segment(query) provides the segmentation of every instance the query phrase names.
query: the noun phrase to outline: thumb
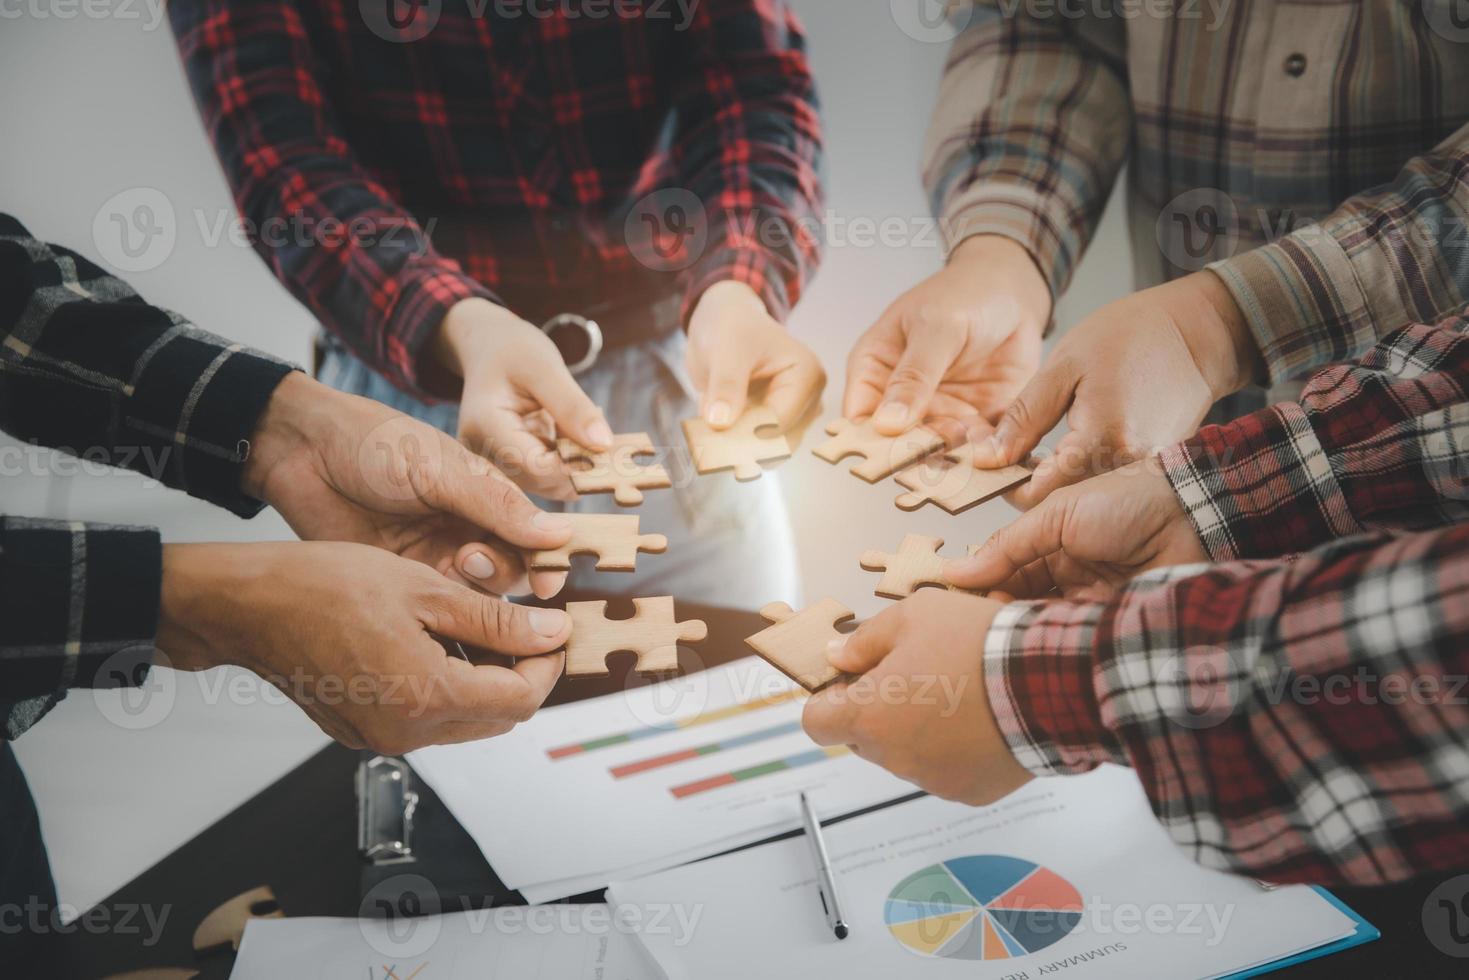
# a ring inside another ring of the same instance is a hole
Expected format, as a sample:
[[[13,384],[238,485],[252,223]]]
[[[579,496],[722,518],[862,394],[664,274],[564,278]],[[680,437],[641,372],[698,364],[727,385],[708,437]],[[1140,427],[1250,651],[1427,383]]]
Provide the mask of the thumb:
[[[862,674],[877,666],[888,654],[899,639],[904,615],[903,604],[899,604],[886,609],[877,616],[866,622],[851,634],[831,641],[827,651],[828,662],[842,671],[852,674]]]
[[[557,352],[553,363],[539,363],[520,373],[526,390],[552,418],[559,433],[590,449],[606,449],[612,445],[613,434],[603,414],[579,386]]]
[[[1031,380],[1007,409],[990,438],[976,445],[975,465],[985,468],[996,468],[1017,463],[1025,458],[1060,421],[1071,404],[1079,378],[1069,366],[1046,364]]]
[[[445,589],[435,606],[429,627],[432,631],[448,638],[510,656],[529,656],[551,652],[565,643],[571,632],[571,618],[562,610],[530,607],[512,603],[445,581]]]
[[[904,352],[889,376],[882,402],[874,416],[877,430],[886,435],[899,435],[924,420],[934,393],[962,349],[944,341],[945,334],[940,331],[922,332],[910,329]]]
[[[1051,499],[994,533],[985,544],[969,557],[945,562],[942,575],[949,584],[968,589],[985,589],[999,585],[1032,563],[1062,550],[1066,511],[1060,500]]]
[[[533,549],[557,548],[566,543],[571,533],[571,524],[565,517],[541,510],[516,486],[490,463],[447,436],[443,436],[445,464],[442,468],[442,478],[429,483],[425,502],[438,511],[455,516],[518,547]]]
[[[711,427],[722,430],[732,425],[745,411],[749,385],[754,363],[754,352],[742,347],[726,348],[710,359],[707,382],[702,399],[700,414]]]

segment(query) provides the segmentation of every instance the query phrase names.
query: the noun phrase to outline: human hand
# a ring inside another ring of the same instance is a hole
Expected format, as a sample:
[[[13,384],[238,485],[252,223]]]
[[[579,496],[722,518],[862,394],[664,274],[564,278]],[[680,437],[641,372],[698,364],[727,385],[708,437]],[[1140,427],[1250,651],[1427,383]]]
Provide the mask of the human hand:
[[[174,668],[197,671],[229,663],[248,668],[287,693],[329,736],[346,745],[393,756],[429,744],[474,740],[502,734],[538,709],[562,672],[563,655],[545,655],[566,643],[571,623],[565,612],[516,606],[456,584],[422,565],[361,544],[292,542],[265,544],[165,545],[158,645]],[[519,658],[511,667],[476,665],[448,654],[435,636]]]
[[[575,382],[554,342],[538,328],[500,306],[480,298],[468,298],[452,306],[434,340],[434,350],[440,364],[463,380],[458,438],[472,450],[492,460],[526,491],[562,501],[576,497],[567,466],[555,449],[555,436],[567,437],[590,449],[609,448],[614,436],[603,415]]]
[[[1056,453],[1040,462],[1031,480],[1006,498],[1022,509],[1031,507],[1060,487],[1150,455],[1158,447],[1192,436],[1214,402],[1264,374],[1263,364],[1244,317],[1221,280],[1205,271],[1130,295],[1095,312],[1061,338],[1038,373],[1006,410],[992,439],[981,444],[975,463],[998,467],[1023,460],[1064,416],[1071,428],[1058,445]]]
[[[527,578],[521,549],[557,548],[570,539],[570,524],[562,517],[539,510],[493,466],[441,432],[373,400],[338,392],[295,372],[280,383],[258,422],[241,482],[245,492],[274,506],[301,538],[369,544],[415,560],[497,594],[526,592]],[[542,599],[555,594],[565,582],[565,572],[534,572],[527,583]]]
[[[945,268],[900,296],[858,341],[849,356],[843,414],[852,420],[874,415],[878,430],[893,436],[928,418],[953,419],[967,423],[978,417],[988,424],[996,420],[1035,372],[1040,362],[1043,331],[1051,315],[1051,297],[1048,285],[1026,249],[1001,235],[978,235],[965,240],[954,250]]]
[[[838,682],[809,698],[802,721],[806,731],[820,745],[850,745],[858,755],[938,796],[975,805],[991,803],[1027,783],[1033,777],[1015,759],[993,716],[983,675],[983,654],[985,635],[1001,603],[956,592],[921,590],[865,623],[828,655],[832,665],[860,677]]]
[[[728,429],[744,412],[752,385],[764,383],[763,403],[775,413],[785,434],[798,434],[809,410],[818,402],[825,385],[825,372],[815,354],[794,338],[770,315],[760,297],[749,286],[732,280],[711,285],[701,296],[689,320],[687,368],[695,387],[702,393],[700,415],[714,429]]]
[[[1154,457],[1056,491],[1030,511],[994,534],[974,555],[945,563],[944,576],[951,584],[970,589],[1000,589],[1018,598],[1041,598],[1057,590],[1068,598],[1104,599],[1137,574],[1156,567],[1204,562],[1209,560],[1193,526]]]

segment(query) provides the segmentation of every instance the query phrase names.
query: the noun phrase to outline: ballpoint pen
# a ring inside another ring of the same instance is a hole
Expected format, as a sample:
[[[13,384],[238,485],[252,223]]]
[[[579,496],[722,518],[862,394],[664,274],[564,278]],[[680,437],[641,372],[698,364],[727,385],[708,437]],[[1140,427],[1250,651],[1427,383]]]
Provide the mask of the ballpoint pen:
[[[800,801],[806,836],[810,844],[816,868],[818,889],[828,924],[837,939],[845,939],[850,931],[842,916],[829,857],[820,825],[806,792],[800,792]]]

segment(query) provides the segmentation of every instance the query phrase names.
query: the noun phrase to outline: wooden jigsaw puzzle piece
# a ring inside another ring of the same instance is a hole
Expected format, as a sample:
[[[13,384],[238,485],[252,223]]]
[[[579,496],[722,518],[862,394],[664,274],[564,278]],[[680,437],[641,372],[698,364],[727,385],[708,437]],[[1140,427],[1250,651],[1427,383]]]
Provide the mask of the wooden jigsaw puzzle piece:
[[[596,570],[601,571],[635,571],[638,552],[661,554],[667,550],[668,542],[663,534],[639,534],[640,518],[636,515],[566,513],[562,515],[572,524],[572,537],[562,548],[530,552],[529,567],[534,570],[570,570],[572,555],[591,554],[597,556]]]
[[[558,439],[557,446],[560,457],[570,465],[571,484],[579,494],[612,493],[616,502],[622,506],[636,506],[644,500],[643,489],[659,489],[671,487],[672,482],[665,468],[659,463],[640,463],[638,458],[657,454],[657,450],[646,432],[614,435],[612,445],[605,451],[591,450],[569,439]]]
[[[898,496],[895,501],[900,510],[911,511],[931,501],[951,514],[958,514],[973,506],[993,498],[1030,479],[1032,474],[1028,467],[1013,465],[993,469],[979,468],[974,465],[975,447],[969,442],[929,458],[897,475],[896,481],[910,491]]]
[[[946,443],[942,436],[924,427],[917,427],[897,436],[886,436],[878,433],[871,419],[858,423],[842,417],[827,424],[826,432],[833,437],[812,449],[817,456],[834,464],[851,455],[861,455],[865,460],[852,466],[850,472],[869,482],[876,482],[944,447]]]
[[[836,600],[827,598],[799,612],[794,611],[784,602],[770,603],[760,610],[762,617],[775,624],[746,639],[746,643],[764,659],[813,694],[841,677],[841,672],[827,662],[826,652],[829,642],[842,636],[835,625],[852,618],[855,614]]]
[[[566,646],[566,675],[570,677],[596,677],[609,675],[606,656],[623,650],[638,655],[636,670],[641,674],[668,674],[678,670],[678,643],[702,640],[707,636],[707,626],[702,620],[676,621],[673,597],[664,596],[633,599],[636,613],[628,619],[616,620],[606,618],[606,600],[567,603],[566,610],[572,621],[572,632]]]
[[[867,571],[884,571],[874,593],[883,598],[903,599],[925,585],[934,585],[957,591],[973,594],[984,594],[948,584],[943,575],[943,566],[946,560],[936,552],[944,545],[941,538],[911,534],[904,536],[896,555],[875,550],[865,551],[860,560],[861,567]],[[967,553],[973,555],[980,547],[976,545],[970,545]]]
[[[682,425],[696,471],[703,474],[732,469],[737,480],[746,481],[760,477],[764,471],[761,463],[790,457],[791,449],[785,436],[779,433],[779,422],[773,411],[766,407],[751,405],[729,429],[716,430],[701,418],[685,420]],[[774,434],[760,435],[761,430],[776,429]]]

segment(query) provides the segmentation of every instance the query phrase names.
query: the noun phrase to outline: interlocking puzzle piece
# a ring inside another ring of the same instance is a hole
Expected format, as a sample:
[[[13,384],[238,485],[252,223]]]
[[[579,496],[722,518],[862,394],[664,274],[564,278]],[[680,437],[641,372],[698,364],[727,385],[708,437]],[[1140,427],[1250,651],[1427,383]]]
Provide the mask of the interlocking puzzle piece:
[[[702,620],[676,621],[673,597],[665,596],[633,599],[636,611],[632,618],[617,620],[608,619],[605,614],[607,602],[603,600],[567,603],[566,610],[572,621],[572,632],[566,646],[566,675],[572,677],[596,677],[610,674],[605,658],[613,652],[628,651],[638,655],[636,670],[642,674],[667,674],[678,670],[678,643],[702,640],[707,636],[707,626]]]
[[[571,478],[574,489],[581,494],[611,492],[620,506],[636,506],[644,500],[642,489],[658,489],[672,487],[672,482],[665,468],[659,463],[640,463],[638,458],[656,454],[657,450],[646,433],[616,434],[610,447],[604,451],[591,450],[569,439],[558,439],[558,453],[563,460],[571,464]]]
[[[667,549],[668,539],[662,534],[639,534],[640,518],[636,515],[617,515],[568,513],[563,515],[572,525],[572,535],[567,544],[557,549],[534,551],[530,553],[529,568],[536,570],[570,570],[572,555],[592,554],[597,556],[596,570],[601,571],[635,571],[638,551],[659,555]]]
[[[905,511],[917,509],[930,500],[951,514],[957,514],[999,495],[1031,478],[1032,472],[1024,466],[1012,465],[994,469],[978,468],[974,465],[974,444],[966,443],[934,456],[900,473],[895,480],[910,491],[896,497],[896,506]]]
[[[906,598],[923,585],[944,586],[950,590],[975,594],[982,593],[950,585],[943,577],[944,558],[936,553],[943,545],[943,539],[909,533],[903,539],[896,554],[872,550],[864,552],[859,562],[864,570],[884,572],[874,592],[877,596],[894,599]],[[967,552],[971,555],[978,551],[980,546],[970,545]]]
[[[764,472],[761,463],[790,457],[791,449],[785,436],[779,433],[779,422],[773,411],[763,406],[750,406],[730,428],[717,431],[701,418],[685,420],[682,424],[696,470],[700,475],[732,468],[737,480],[746,481],[758,478]],[[761,430],[777,429],[774,434],[760,435]]]
[[[858,423],[842,417],[829,423],[825,430],[833,437],[814,448],[813,452],[822,459],[834,464],[851,455],[864,456],[864,461],[851,467],[850,472],[869,482],[876,482],[946,446],[944,438],[931,430],[923,427],[914,428],[898,436],[886,436],[878,433],[871,419]]]
[[[808,691],[814,693],[837,680],[842,673],[827,662],[826,652],[829,642],[843,636],[834,626],[853,617],[854,613],[834,599],[827,598],[797,613],[785,602],[770,603],[761,609],[759,614],[773,625],[745,640],[759,655]]]

